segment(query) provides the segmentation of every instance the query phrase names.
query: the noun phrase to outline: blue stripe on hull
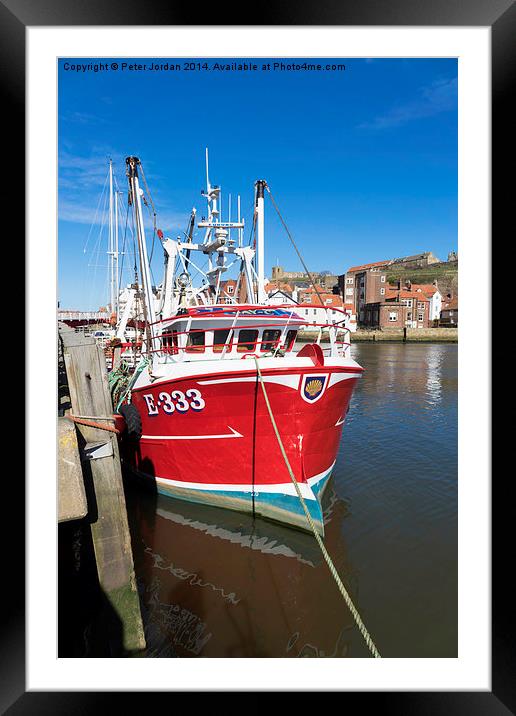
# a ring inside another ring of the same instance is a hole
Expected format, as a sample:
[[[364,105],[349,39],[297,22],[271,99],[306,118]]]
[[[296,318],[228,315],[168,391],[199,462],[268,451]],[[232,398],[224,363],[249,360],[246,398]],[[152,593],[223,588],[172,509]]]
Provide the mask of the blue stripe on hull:
[[[247,513],[253,513],[253,498],[249,491],[207,490],[191,488],[182,488],[175,485],[156,481],[157,491],[161,494],[189,502],[225,508]],[[263,517],[306,531],[311,532],[310,526],[298,495],[290,495],[277,492],[273,493],[256,490],[254,498],[254,512]],[[315,499],[304,498],[305,503],[319,535],[324,536],[324,528],[323,515],[321,504],[322,497],[331,475],[332,467],[310,489]],[[138,474],[147,479],[155,479],[140,472]]]

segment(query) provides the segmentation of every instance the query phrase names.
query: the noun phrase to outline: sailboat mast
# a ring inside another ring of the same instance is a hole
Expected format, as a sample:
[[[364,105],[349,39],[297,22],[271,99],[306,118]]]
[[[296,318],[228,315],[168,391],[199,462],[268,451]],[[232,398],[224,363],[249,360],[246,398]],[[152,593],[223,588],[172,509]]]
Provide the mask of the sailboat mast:
[[[115,218],[115,247],[114,256],[115,278],[115,306],[116,322],[118,325],[119,311],[119,296],[120,292],[119,279],[119,233],[118,190],[114,195],[115,204],[114,208]]]
[[[115,302],[114,255],[113,226],[113,180],[112,161],[110,158],[109,163],[109,249],[108,253],[110,258],[109,262],[110,270],[110,308],[112,314],[115,310]]]
[[[135,223],[140,258],[141,276],[143,287],[144,311],[144,317],[146,324],[148,349],[152,350],[153,348],[157,347],[157,340],[152,338],[152,330],[151,326],[156,320],[154,308],[154,301],[145,235],[141,198],[142,191],[139,186],[138,169],[140,162],[139,158],[131,156],[126,158],[127,172]]]

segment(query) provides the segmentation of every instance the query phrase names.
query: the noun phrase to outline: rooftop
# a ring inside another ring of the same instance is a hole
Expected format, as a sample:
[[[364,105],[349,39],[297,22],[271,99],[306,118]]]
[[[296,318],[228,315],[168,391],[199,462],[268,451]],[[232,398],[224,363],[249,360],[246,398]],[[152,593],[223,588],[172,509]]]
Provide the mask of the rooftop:
[[[391,260],[384,260],[386,261],[375,262],[349,268],[347,272],[348,273],[361,271],[376,267],[387,266],[391,263]]]
[[[309,305],[317,307],[317,306],[321,307],[321,298],[325,305],[325,306],[343,308],[344,304],[340,296],[321,291],[319,295],[314,292],[307,296],[303,296],[303,300],[299,301],[299,305]]]

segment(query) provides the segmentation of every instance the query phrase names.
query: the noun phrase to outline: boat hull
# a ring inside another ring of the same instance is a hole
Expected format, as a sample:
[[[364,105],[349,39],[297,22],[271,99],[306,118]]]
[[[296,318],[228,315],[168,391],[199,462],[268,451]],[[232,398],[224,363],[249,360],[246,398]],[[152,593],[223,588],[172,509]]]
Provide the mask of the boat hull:
[[[187,502],[222,508],[245,513],[252,513],[261,517],[305,531],[311,530],[302,504],[292,483],[275,485],[261,491],[259,487],[252,489],[247,485],[233,486],[229,489],[179,484],[173,480],[154,477],[133,468],[138,477],[148,480],[153,480],[158,493]],[[326,472],[307,483],[299,483],[306,506],[318,534],[324,535],[324,526],[322,504],[322,497],[332,473],[333,464]]]
[[[235,372],[189,375],[147,382],[133,388],[132,401],[141,415],[143,435],[137,444],[126,442],[124,449],[125,458],[139,475],[155,480],[157,492],[184,500],[252,513],[305,530],[311,529],[276,437],[261,387],[255,371],[239,367]],[[317,531],[324,535],[321,499],[335,463],[343,426],[350,399],[361,369],[338,366],[261,368],[265,387],[290,466]]]

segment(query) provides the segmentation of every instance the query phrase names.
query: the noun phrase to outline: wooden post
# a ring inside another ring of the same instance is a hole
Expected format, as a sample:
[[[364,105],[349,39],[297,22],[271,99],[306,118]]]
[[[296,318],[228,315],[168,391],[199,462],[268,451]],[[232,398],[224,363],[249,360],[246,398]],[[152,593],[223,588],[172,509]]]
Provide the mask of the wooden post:
[[[83,518],[87,515],[88,509],[76,432],[75,425],[64,417],[58,417],[58,522],[64,522]]]
[[[79,443],[83,443],[82,448],[84,473],[91,472],[91,481],[93,489],[88,496],[88,508],[98,573],[99,583],[122,626],[122,646],[126,653],[135,652],[145,648],[145,640],[135,579],[133,559],[122,480],[118,443],[116,433],[78,424]],[[82,336],[72,331],[60,331],[70,394],[73,415],[102,417],[111,416],[113,412],[104,354],[93,338]]]

